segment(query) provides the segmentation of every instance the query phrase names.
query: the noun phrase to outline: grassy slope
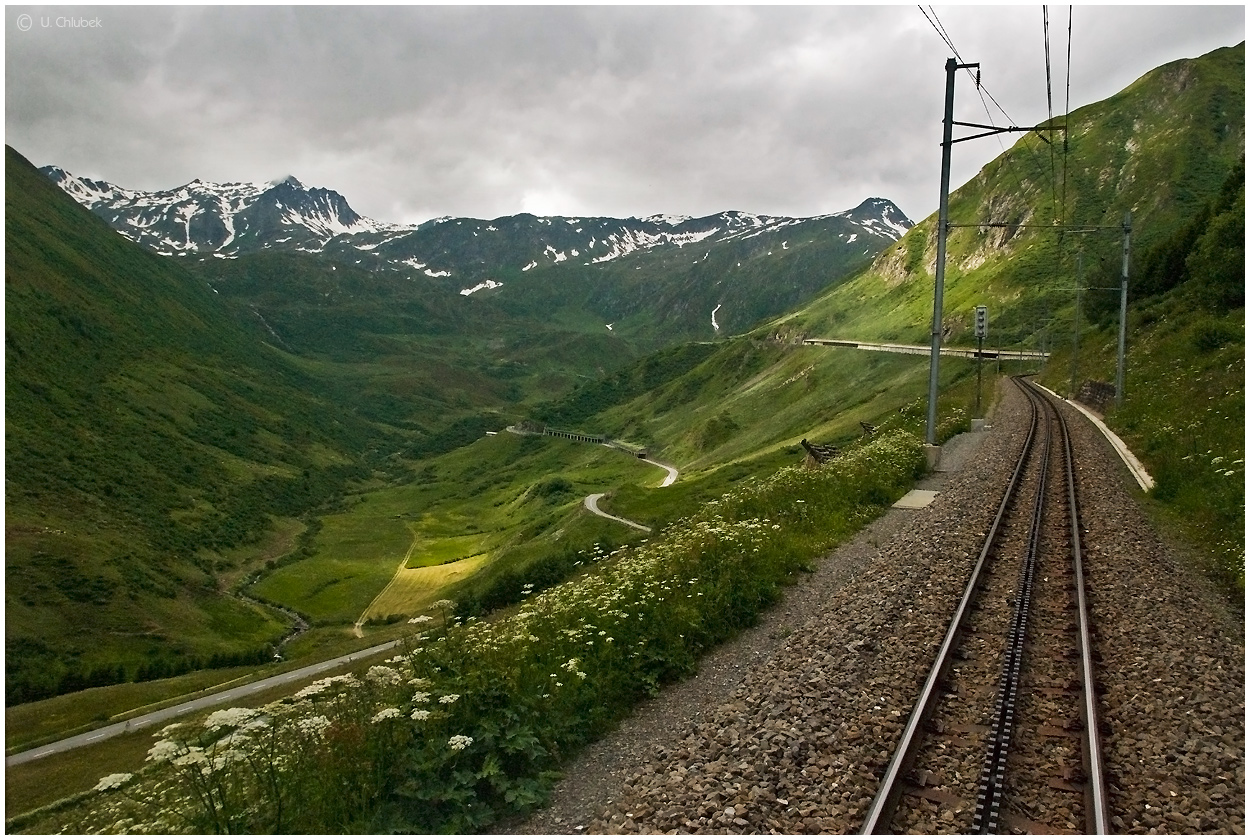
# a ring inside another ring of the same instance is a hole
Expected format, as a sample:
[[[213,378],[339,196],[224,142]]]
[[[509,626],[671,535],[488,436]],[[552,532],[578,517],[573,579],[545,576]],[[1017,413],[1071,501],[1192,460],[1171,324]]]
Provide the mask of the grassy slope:
[[[1181,289],[1162,297],[1142,298],[1159,291],[1160,252],[1221,190],[1221,184],[1244,156],[1244,44],[1159,67],[1111,99],[1076,111],[1066,119],[1070,132],[1065,209],[1060,210],[1050,189],[1050,149],[1035,136],[1027,136],[951,196],[951,222],[999,221],[1036,224],[1058,220],[1113,228],[1102,233],[1063,235],[1031,228],[954,228],[949,239],[944,314],[948,343],[971,345],[972,308],[979,303],[990,306],[990,346],[1019,346],[1055,352],[1045,377],[1061,391],[1068,391],[1077,282],[1083,286],[1083,329],[1081,377],[1113,381],[1121,240],[1119,225],[1126,210],[1132,213],[1130,357],[1126,405],[1108,419],[1162,479],[1152,498],[1162,516],[1206,550],[1203,562],[1219,581],[1239,591],[1244,573],[1244,497],[1241,486],[1244,428],[1243,348],[1234,338],[1243,332],[1244,305]],[[868,270],[769,327],[779,334],[927,342],[933,291],[935,218],[918,224]],[[1227,274],[1224,264],[1244,265],[1244,244],[1239,256],[1202,263],[1201,271]],[[1241,210],[1224,217],[1244,243],[1244,197]],[[1244,285],[1244,276],[1219,282]]]
[[[592,333],[564,328],[546,321],[511,316],[481,294],[467,298],[419,275],[369,271],[312,254],[256,254],[234,260],[208,260],[192,267],[234,306],[238,319],[329,384],[368,418],[418,432],[418,439],[435,435],[457,419],[480,416],[529,397],[564,390],[582,377],[596,377],[637,356],[637,348],[598,324]]]
[[[551,318],[592,334],[602,333],[609,322],[615,335],[626,335],[644,347],[655,348],[683,340],[707,340],[744,331],[762,320],[792,308],[818,291],[839,282],[871,262],[888,240],[859,240],[863,245],[846,243],[853,226],[843,218],[812,219],[776,232],[722,242],[698,242],[683,248],[636,252],[606,263],[586,266],[566,264],[503,276],[504,288],[489,294],[504,310],[533,317]],[[711,314],[719,306],[716,317],[720,332],[713,327]]]
[[[1244,44],[1196,59],[1173,62],[1149,73],[1116,96],[1073,112],[1066,121],[1070,127],[1065,189],[1062,156],[1056,157],[1055,180],[1051,178],[1051,148],[1036,135],[1027,135],[950,196],[950,218],[953,225],[985,221],[1048,225],[1054,222],[1119,226],[1126,211],[1132,211],[1134,253],[1141,253],[1198,210],[1244,154]],[[943,322],[951,343],[971,345],[972,309],[979,303],[990,307],[990,346],[1049,346],[1051,334],[1070,335],[1076,253],[1083,250],[1084,286],[1097,288],[1118,285],[1121,237],[1118,229],[1087,235],[1022,228],[954,228],[948,240]],[[774,330],[821,337],[899,340],[927,343],[932,313],[936,217],[932,216],[917,225],[862,273],[774,324]],[[1085,297],[1087,311],[1107,311],[1113,295],[1095,290]],[[1066,208],[1058,207],[1057,196],[1067,196]]]
[[[415,482],[380,489],[347,498],[343,511],[322,517],[323,527],[313,543],[313,556],[280,567],[252,588],[261,597],[296,608],[321,625],[353,624],[390,580],[406,556],[416,566],[492,553],[497,555],[540,534],[558,530],[566,520],[581,518],[582,499],[588,494],[632,480],[655,478],[659,471],[617,450],[552,438],[526,437],[500,433],[427,462]],[[391,610],[393,615],[413,615],[425,608],[432,597]]]
[[[176,266],[126,241],[70,200],[10,148],[6,158],[6,670],[9,702],[56,687],[66,674],[96,681],[131,675],[145,662],[263,655],[266,644],[283,633],[283,622],[262,609],[220,595],[215,574],[232,562],[223,551],[264,534],[272,514],[296,514],[334,492],[357,468],[352,461],[379,435],[375,429],[312,395],[312,381],[235,325],[216,295]]]

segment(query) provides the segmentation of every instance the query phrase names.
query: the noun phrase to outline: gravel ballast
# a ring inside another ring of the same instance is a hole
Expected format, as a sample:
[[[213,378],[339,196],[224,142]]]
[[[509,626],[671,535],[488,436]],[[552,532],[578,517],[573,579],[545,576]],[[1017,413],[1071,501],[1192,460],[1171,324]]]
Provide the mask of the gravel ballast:
[[[513,833],[804,833],[857,831],[967,579],[1021,445],[1027,413],[1024,397],[1007,385],[990,431],[960,436],[945,446],[940,471],[917,486],[940,491],[931,505],[916,511],[892,510],[823,560],[750,630],[704,657],[699,673],[643,705],[610,736],[583,751],[567,768],[547,807],[510,829]],[[1121,832],[1244,832],[1244,652],[1242,620],[1155,535],[1126,486],[1127,472],[1089,421],[1069,410],[1078,462],[1089,592],[1103,691],[1101,700],[1113,825]]]

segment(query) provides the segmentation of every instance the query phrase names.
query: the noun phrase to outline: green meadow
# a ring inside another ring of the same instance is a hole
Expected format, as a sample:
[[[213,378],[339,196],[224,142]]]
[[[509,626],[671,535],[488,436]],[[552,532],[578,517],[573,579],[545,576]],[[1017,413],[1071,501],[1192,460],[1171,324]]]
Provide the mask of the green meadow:
[[[665,473],[618,450],[548,437],[524,436],[503,432],[426,462],[413,481],[347,496],[341,511],[322,516],[320,529],[309,545],[310,556],[275,569],[252,588],[259,597],[297,610],[320,626],[356,623],[402,567],[410,569],[451,564],[506,551],[578,512],[586,495],[629,483],[660,482]]]

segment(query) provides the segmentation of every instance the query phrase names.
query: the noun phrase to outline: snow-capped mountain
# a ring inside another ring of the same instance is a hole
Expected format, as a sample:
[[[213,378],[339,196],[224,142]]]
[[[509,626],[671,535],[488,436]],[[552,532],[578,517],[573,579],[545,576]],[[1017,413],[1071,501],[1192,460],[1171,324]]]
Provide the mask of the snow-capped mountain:
[[[358,215],[340,194],[329,189],[304,187],[294,176],[268,183],[238,183],[218,184],[197,180],[174,189],[152,192],[125,189],[105,182],[75,176],[50,165],[39,170],[124,235],[165,255],[209,254],[230,257],[280,246],[285,249],[319,252],[335,237],[347,234],[375,234],[409,230],[413,228],[381,223]]]
[[[835,235],[854,252],[876,253],[904,234],[913,223],[889,200],[874,197],[845,212],[803,219],[731,211],[701,218],[657,214],[639,219],[544,217],[522,214],[491,220],[444,218],[413,226],[383,223],[358,215],[337,191],[306,187],[293,177],[265,184],[215,184],[197,180],[176,189],[153,192],[129,190],[104,182],[74,176],[50,165],[40,171],[124,235],[165,255],[233,257],[269,250],[317,252],[371,270],[394,269],[454,280],[468,293],[499,288],[501,276],[561,265],[598,266],[637,253],[744,241],[820,222],[835,223],[838,233],[821,224],[822,235]]]

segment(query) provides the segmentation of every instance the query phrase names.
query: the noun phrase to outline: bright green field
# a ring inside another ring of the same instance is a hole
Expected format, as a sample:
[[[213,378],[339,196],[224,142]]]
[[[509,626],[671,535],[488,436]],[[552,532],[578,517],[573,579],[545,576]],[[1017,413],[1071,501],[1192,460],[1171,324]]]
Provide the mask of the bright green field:
[[[525,528],[575,512],[585,496],[631,482],[659,482],[665,475],[655,468],[610,448],[544,437],[529,437],[500,433],[426,463],[414,482],[348,497],[345,511],[325,516],[313,544],[314,556],[279,568],[253,587],[261,597],[295,608],[322,625],[347,624],[357,621],[375,597],[388,585],[402,563],[411,568],[434,565],[510,547],[522,539]]]

